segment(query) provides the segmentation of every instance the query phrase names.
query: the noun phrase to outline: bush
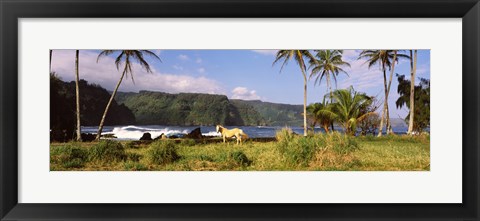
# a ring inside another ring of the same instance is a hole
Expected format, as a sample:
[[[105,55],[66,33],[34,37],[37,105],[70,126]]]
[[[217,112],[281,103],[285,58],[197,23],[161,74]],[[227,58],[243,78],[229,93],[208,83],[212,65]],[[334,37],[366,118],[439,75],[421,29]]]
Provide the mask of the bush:
[[[345,154],[349,153],[358,149],[358,143],[356,142],[355,137],[354,137],[344,134],[337,132],[331,132],[333,133],[329,133],[322,135],[324,137],[326,148],[330,148],[333,149],[336,153]]]
[[[88,158],[88,154],[87,151],[79,147],[74,143],[72,143],[65,146],[52,147],[51,152],[51,163],[55,163],[60,164],[64,167],[67,168],[78,168],[83,167]]]
[[[153,143],[152,143],[147,151],[147,156],[149,161],[154,164],[165,164],[174,162],[180,158],[180,157],[177,152],[176,149],[175,143],[171,141],[157,141]]]
[[[136,162],[140,161],[140,160],[142,157],[142,155],[135,153],[126,153],[127,155],[127,159],[131,161]]]
[[[125,148],[130,149],[138,149],[140,147],[138,143],[139,142],[133,141],[128,141],[130,142],[126,142],[124,145]]]
[[[128,161],[124,163],[124,169],[130,171],[144,171],[149,169],[144,165],[140,163],[136,162]]]
[[[290,129],[292,128],[285,127],[287,128],[283,128],[279,131],[277,131],[275,136],[277,140],[277,141],[282,142],[288,142],[292,141],[295,137],[295,133]]]
[[[230,154],[230,159],[235,162],[235,164],[242,166],[247,166],[251,165],[252,161],[248,159],[248,158],[245,153],[244,153],[241,151],[235,151]]]
[[[123,161],[127,159],[127,155],[121,143],[115,141],[109,140],[104,140],[102,141],[101,141],[96,145],[89,149],[89,156],[90,160],[94,160],[108,162],[114,162]]]
[[[196,141],[193,139],[182,139],[180,143],[182,146],[194,146],[196,145]]]

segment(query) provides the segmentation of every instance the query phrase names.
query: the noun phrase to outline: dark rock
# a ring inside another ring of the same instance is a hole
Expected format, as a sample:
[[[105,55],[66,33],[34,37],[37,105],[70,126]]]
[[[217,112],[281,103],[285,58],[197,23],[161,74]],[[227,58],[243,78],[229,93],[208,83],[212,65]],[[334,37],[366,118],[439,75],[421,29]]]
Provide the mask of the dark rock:
[[[183,138],[199,139],[202,139],[203,137],[201,131],[201,129],[199,128],[197,128],[193,130]]]
[[[81,136],[83,142],[90,142],[95,140],[96,136],[96,134],[88,133],[82,133]]]
[[[101,135],[101,137],[106,138],[118,138],[112,133],[107,134]]]
[[[141,140],[147,140],[151,141],[152,139],[151,134],[147,132],[148,133],[144,133],[140,139]]]
[[[153,139],[156,140],[160,140],[158,139],[163,140],[167,139],[167,137],[163,132],[161,135]]]
[[[176,135],[172,135],[168,138],[172,139],[176,139],[180,137]]]

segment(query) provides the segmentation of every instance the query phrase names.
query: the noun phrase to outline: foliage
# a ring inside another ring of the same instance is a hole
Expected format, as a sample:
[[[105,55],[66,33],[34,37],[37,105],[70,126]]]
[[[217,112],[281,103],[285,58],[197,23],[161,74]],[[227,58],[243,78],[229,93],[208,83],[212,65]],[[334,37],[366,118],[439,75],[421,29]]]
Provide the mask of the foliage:
[[[350,67],[350,64],[342,60],[342,56],[343,50],[315,50],[316,53],[315,57],[317,58],[314,60],[310,60],[310,67],[312,70],[309,78],[315,77],[315,84],[320,84],[323,78],[326,77],[327,81],[327,85],[331,92],[331,83],[330,76],[332,76],[336,85],[337,81],[336,77],[341,73],[344,73],[348,75],[346,71],[342,69],[342,66]]]
[[[358,127],[359,127],[361,131],[360,132],[361,135],[365,135],[370,134],[375,135],[377,129],[378,129],[380,122],[380,117],[376,114],[368,114],[363,120],[358,123]],[[361,115],[369,113],[376,113],[377,109],[381,106],[377,103],[377,100],[373,97],[372,96],[370,101],[363,103],[365,104],[361,106]]]
[[[63,146],[59,146],[51,149],[50,156],[51,154],[50,161],[53,164],[59,164],[66,168],[78,168],[83,167],[85,163],[88,159],[88,152],[81,148],[79,144],[77,143],[68,143],[67,145]]]
[[[102,140],[95,145],[89,149],[89,159],[95,161],[111,162],[122,161],[126,160],[128,156],[127,155],[124,148],[120,142],[109,140]]]
[[[324,132],[329,132],[329,127],[334,121],[334,120],[333,116],[329,114],[325,114],[325,112],[323,111],[330,110],[333,106],[333,105],[329,103],[327,103],[325,99],[324,99],[322,103],[314,103],[307,106],[307,111],[308,115],[311,120],[312,132],[317,123],[318,124],[326,131]]]
[[[198,143],[194,146],[177,145],[175,149],[180,158],[170,163],[160,164],[152,163],[148,157],[150,148],[127,149],[127,160],[119,160],[110,162],[102,161],[91,161],[85,160],[82,167],[64,167],[58,160],[58,148],[69,145],[87,151],[97,143],[51,143],[50,167],[51,171],[69,171],[73,170],[94,171],[104,170],[111,171],[138,170],[161,171],[195,171],[199,170],[218,171],[236,171],[240,170],[255,171],[310,171],[314,170],[329,171],[394,171],[398,170],[409,171],[419,170],[428,171],[430,162],[430,138],[428,134],[417,136],[395,136],[391,135],[382,137],[368,136],[353,137],[340,133],[334,132],[326,134],[321,133],[306,137],[295,135],[289,139],[291,149],[284,151],[295,153],[297,157],[290,157],[280,150],[281,141],[265,142],[252,141],[247,144],[242,145],[224,144],[220,138],[218,143]],[[243,153],[251,163],[247,166],[241,162],[246,162]],[[308,157],[311,146],[314,150]],[[134,156],[139,156],[138,161],[134,161]],[[124,144],[128,141],[120,141]],[[295,143],[304,147],[298,147]],[[300,163],[294,164],[295,160]]]
[[[74,135],[75,125],[75,108],[74,91],[70,91],[66,85],[55,73],[51,73],[50,76],[50,141],[60,141],[64,142],[72,139]]]
[[[426,128],[430,127],[430,81],[427,79],[420,78],[420,83],[414,87],[414,118],[413,131],[419,134]],[[400,96],[397,100],[396,103],[397,108],[402,108],[404,105],[410,108],[410,80],[405,79],[404,75],[397,75],[399,84],[397,90]],[[410,111],[409,114],[405,117],[405,121],[408,123],[410,116]]]
[[[74,137],[75,119],[75,81],[64,82],[53,73],[50,75],[50,119],[51,141],[65,141],[70,140]],[[84,80],[79,80],[81,107],[81,125],[88,126],[98,125],[103,113],[102,107],[109,101],[110,94],[106,89],[94,84],[90,84]],[[106,117],[105,125],[126,125],[135,123],[135,117],[129,108],[123,105],[119,105],[113,100],[111,107],[112,112]]]
[[[252,162],[246,155],[243,151],[235,151],[230,154],[230,158],[237,164],[243,167],[249,166]]]
[[[315,60],[314,56],[307,50],[280,50],[276,52],[276,57],[273,63],[274,64],[280,61],[283,61],[282,64],[280,71],[282,70],[285,65],[290,61],[288,60],[295,60],[301,71],[304,81],[304,94],[303,115],[303,120],[304,134],[306,137],[307,133],[307,114],[306,109],[307,103],[306,105],[307,99],[307,84],[306,67],[306,63],[307,63],[311,60]]]
[[[125,104],[134,114],[138,124],[178,125],[181,126],[204,125],[217,125],[215,124],[242,126],[246,125],[251,126],[263,126],[268,125],[277,126],[290,125],[295,126],[302,125],[302,105],[297,105],[281,104],[265,102],[254,100],[250,101],[234,99],[229,100],[226,96],[222,95],[191,93],[186,93],[172,94],[160,92],[140,91],[139,93],[127,92],[129,93],[118,92],[115,98],[120,103]]]
[[[257,114],[251,112],[255,111],[259,114],[260,124],[255,125],[281,126],[289,125],[292,126],[303,126],[303,119],[302,115],[303,111],[303,105],[278,104],[280,103],[263,102],[258,100],[241,100],[233,99],[229,101],[240,110],[243,105],[254,109],[250,112],[240,112],[243,119],[245,115],[254,116]]]
[[[275,136],[277,141],[282,142],[289,142],[293,140],[296,134],[293,132],[291,128],[282,128],[281,130],[276,132],[276,136]]]
[[[176,147],[174,142],[168,141],[156,141],[150,145],[148,150],[147,151],[147,156],[150,163],[155,164],[164,164],[171,163],[179,159],[180,159],[180,157],[177,152]]]
[[[367,106],[371,103],[372,98],[363,93],[359,93],[354,90],[352,86],[348,89],[343,89],[335,90],[332,94],[333,101],[331,109],[326,110],[322,110],[320,111],[322,114],[329,115],[342,125],[344,129],[346,134],[353,135],[356,133],[357,126],[358,122],[362,121],[366,116],[373,114],[377,114],[372,112],[363,113],[362,109]]]

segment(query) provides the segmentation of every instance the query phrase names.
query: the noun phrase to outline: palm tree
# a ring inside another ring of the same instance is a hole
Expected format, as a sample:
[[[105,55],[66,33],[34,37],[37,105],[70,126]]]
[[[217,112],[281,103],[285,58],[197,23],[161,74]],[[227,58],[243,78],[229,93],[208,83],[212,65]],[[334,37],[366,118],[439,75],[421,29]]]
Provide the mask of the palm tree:
[[[386,116],[386,129],[387,133],[391,133],[392,131],[390,123],[389,115],[388,102],[388,96],[393,75],[395,64],[398,60],[398,57],[404,57],[408,58],[408,56],[401,54],[397,54],[397,50],[363,50],[360,54],[358,59],[367,58],[367,62],[370,68],[378,63],[380,65],[380,69],[383,73],[384,85],[385,97],[384,102],[384,106],[380,123],[379,128],[378,136],[382,136],[383,122]],[[391,71],[389,83],[387,85],[387,78],[386,73],[387,67]]]
[[[145,68],[148,73],[152,72],[148,63],[145,61],[144,54],[152,57],[157,59],[160,61],[162,60],[154,53],[148,50],[119,50],[120,53],[115,60],[115,64],[118,70],[121,63],[124,62],[124,68],[121,76],[114,90],[106,107],[103,115],[101,119],[96,138],[96,140],[99,140],[103,129],[105,119],[111,104],[124,77],[129,74],[133,82],[134,82],[132,67],[133,61],[137,61],[144,68]],[[97,63],[101,57],[109,55],[117,51],[115,50],[104,50],[99,54],[97,58]]]
[[[417,62],[417,50],[415,50],[414,54],[414,58],[412,55],[412,50],[410,50],[410,56],[411,72],[411,76],[410,95],[410,112],[409,125],[408,129],[407,134],[412,134],[413,130],[414,120],[414,100],[415,82],[414,84],[415,79]]]
[[[317,52],[315,56],[317,59],[310,61],[310,68],[313,68],[309,78],[316,76],[315,80],[315,84],[320,85],[323,78],[325,77],[327,82],[327,86],[330,93],[330,97],[332,97],[331,76],[332,76],[335,82],[335,85],[337,85],[337,81],[336,77],[341,73],[348,75],[346,71],[342,69],[342,65],[343,66],[351,67],[349,63],[342,60],[342,56],[343,50],[314,50]],[[333,131],[334,129],[333,120],[331,126]]]
[[[371,102],[372,98],[363,93],[359,93],[354,90],[352,86],[348,89],[342,89],[336,90],[332,93],[332,97],[334,101],[329,109],[320,110],[319,112],[325,115],[329,115],[340,123],[344,129],[346,134],[355,135],[357,123],[361,121],[368,116],[377,113],[373,112],[367,112],[363,111],[365,106],[368,106]]]
[[[314,103],[307,106],[307,111],[313,122],[312,123],[312,130],[313,130],[317,123],[322,126],[326,133],[330,132],[329,131],[329,127],[332,123],[333,122],[333,118],[328,114],[323,114],[325,113],[321,111],[324,110],[330,110],[328,109],[332,107],[331,106],[328,102],[327,104],[325,98],[322,103]]]
[[[332,93],[331,80],[330,76],[332,76],[337,85],[337,81],[336,77],[341,73],[348,75],[346,71],[342,69],[342,66],[346,66],[350,67],[349,63],[342,60],[342,56],[343,50],[314,50],[318,53],[315,56],[317,59],[310,61],[310,68],[312,68],[312,73],[311,71],[310,78],[316,76],[315,83],[320,85],[323,78],[325,77],[327,82],[327,86],[331,95]]]
[[[82,141],[81,135],[81,131],[80,112],[80,106],[79,87],[79,50],[76,50],[75,69],[76,73],[75,77],[76,93],[76,122],[77,126],[76,131],[77,136],[76,139],[78,141]]]
[[[304,136],[307,136],[307,112],[306,108],[307,98],[307,85],[306,64],[305,59],[313,60],[315,59],[313,55],[307,50],[279,50],[276,55],[276,58],[273,64],[277,63],[278,61],[283,60],[282,67],[281,65],[280,73],[283,68],[288,62],[289,60],[294,59],[297,63],[301,70],[302,76],[303,74],[304,84],[304,109],[303,107],[304,114],[303,112],[304,120]]]

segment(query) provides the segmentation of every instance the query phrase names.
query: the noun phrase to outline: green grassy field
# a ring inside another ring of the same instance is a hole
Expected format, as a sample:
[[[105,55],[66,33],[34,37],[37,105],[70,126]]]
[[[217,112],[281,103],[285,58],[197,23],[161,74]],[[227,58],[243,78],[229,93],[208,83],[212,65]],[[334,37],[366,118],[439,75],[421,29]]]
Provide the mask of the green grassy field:
[[[50,148],[50,170],[55,171],[84,170],[89,171],[243,171],[386,171],[430,171],[430,143],[429,136],[422,136],[412,137],[408,136],[360,137],[350,137],[338,133],[322,134],[306,137],[294,135],[282,130],[277,135],[277,141],[263,142],[248,140],[244,144],[236,145],[234,140],[227,143],[215,142],[198,141],[185,139],[180,141],[162,140],[151,142],[121,141],[123,142],[106,141],[87,143],[51,143]]]

